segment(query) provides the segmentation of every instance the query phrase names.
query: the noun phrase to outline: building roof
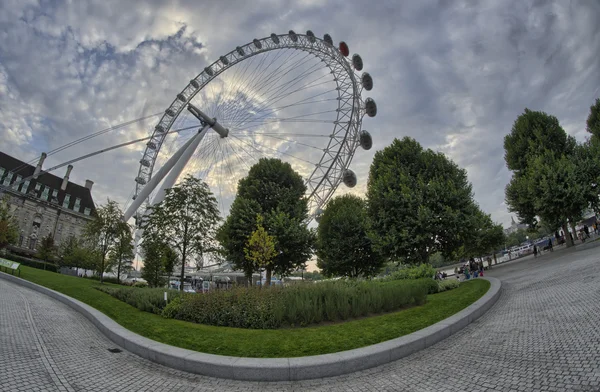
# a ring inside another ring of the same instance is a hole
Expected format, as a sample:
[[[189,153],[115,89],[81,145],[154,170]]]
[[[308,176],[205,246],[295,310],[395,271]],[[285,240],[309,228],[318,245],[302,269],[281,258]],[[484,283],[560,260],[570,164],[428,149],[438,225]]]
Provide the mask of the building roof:
[[[16,189],[19,192],[41,200],[62,206],[68,194],[69,196],[68,204],[65,207],[76,212],[84,213],[86,208],[90,208],[90,215],[95,215],[96,211],[94,202],[91,194],[91,190],[83,186],[68,181],[65,191],[60,190],[64,178],[48,173],[43,173],[38,176],[37,180],[31,178]],[[32,176],[35,170],[35,166],[28,164],[0,151],[0,188],[6,188],[18,181]],[[10,174],[12,177],[9,184],[4,185],[4,181]],[[40,199],[46,189],[48,189],[48,195],[47,199]],[[79,208],[75,211],[75,204],[79,198]],[[56,198],[53,198],[53,191],[57,191]],[[22,187],[28,186],[26,190]]]

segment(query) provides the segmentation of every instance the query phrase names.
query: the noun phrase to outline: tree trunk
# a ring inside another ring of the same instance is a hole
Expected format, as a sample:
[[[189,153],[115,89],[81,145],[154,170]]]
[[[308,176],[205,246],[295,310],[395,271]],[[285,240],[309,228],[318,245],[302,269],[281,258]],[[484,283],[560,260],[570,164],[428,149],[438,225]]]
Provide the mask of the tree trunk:
[[[573,231],[573,243],[575,246],[575,241],[576,241],[578,237],[575,224],[571,220],[570,224]]]
[[[266,286],[268,287],[270,286],[272,273],[271,267],[267,267],[266,270]]]
[[[118,261],[117,274],[117,283],[120,284],[120,280],[121,264],[121,260]]]
[[[496,253],[494,252],[493,256],[494,260],[494,264],[498,264],[497,263]]]
[[[562,229],[564,233],[564,234],[566,245],[567,248],[571,247],[574,245],[569,234],[568,227],[566,223],[564,225],[563,223]]]
[[[188,236],[187,238],[188,231],[187,222],[184,229],[183,237],[182,256],[182,264],[180,278],[180,291],[183,292],[184,286],[185,270],[186,258],[187,244]]]

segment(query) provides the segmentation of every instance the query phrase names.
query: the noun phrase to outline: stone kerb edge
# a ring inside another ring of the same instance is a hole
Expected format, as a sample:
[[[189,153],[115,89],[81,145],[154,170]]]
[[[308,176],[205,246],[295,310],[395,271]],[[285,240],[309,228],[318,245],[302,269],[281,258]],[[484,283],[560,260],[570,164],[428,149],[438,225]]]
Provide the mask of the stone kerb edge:
[[[248,381],[292,381],[336,376],[359,371],[391,362],[433,345],[459,331],[481,316],[494,305],[500,295],[501,281],[495,278],[489,277],[482,278],[491,282],[490,289],[478,300],[458,313],[435,324],[408,335],[366,347],[335,353],[313,356],[289,358],[242,358],[201,353],[160,343],[129,331],[99,311],[75,299],[55,291],[17,277],[0,272],[0,277],[47,295],[63,303],[81,313],[114,343],[139,356],[168,367],[207,376]]]

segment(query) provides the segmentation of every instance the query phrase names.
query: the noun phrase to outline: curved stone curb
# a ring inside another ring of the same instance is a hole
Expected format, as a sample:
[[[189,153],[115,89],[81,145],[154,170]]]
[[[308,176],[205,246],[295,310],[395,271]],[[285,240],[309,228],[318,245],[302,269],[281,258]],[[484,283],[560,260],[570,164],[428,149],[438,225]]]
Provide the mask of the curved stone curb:
[[[0,277],[47,295],[65,304],[84,315],[105,335],[113,342],[131,352],[151,361],[176,369],[212,377],[251,381],[291,381],[336,376],[370,368],[391,362],[433,345],[462,329],[485,313],[497,300],[500,295],[501,281],[495,278],[482,278],[491,282],[491,288],[476,302],[452,316],[419,331],[394,339],[366,347],[330,354],[292,358],[242,358],[201,353],[160,343],[141,336],[126,329],[99,311],[75,299],[55,291],[17,277],[0,272]]]

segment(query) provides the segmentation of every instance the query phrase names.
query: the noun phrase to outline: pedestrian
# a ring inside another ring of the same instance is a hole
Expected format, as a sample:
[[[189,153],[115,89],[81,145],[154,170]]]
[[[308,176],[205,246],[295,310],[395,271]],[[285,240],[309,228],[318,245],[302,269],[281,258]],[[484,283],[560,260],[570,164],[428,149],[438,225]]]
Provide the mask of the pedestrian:
[[[586,238],[590,238],[589,231],[589,229],[587,225],[586,226],[585,224],[583,229],[585,233],[586,237]]]
[[[483,261],[480,260],[479,263],[479,274],[482,278],[484,275],[484,266]]]
[[[488,269],[491,269],[492,267],[492,260],[490,256],[487,257]]]
[[[553,245],[552,240],[553,239],[549,238],[548,243],[548,248],[550,252],[553,252]]]
[[[538,250],[536,245],[534,244],[533,248],[534,258],[537,258]]]

